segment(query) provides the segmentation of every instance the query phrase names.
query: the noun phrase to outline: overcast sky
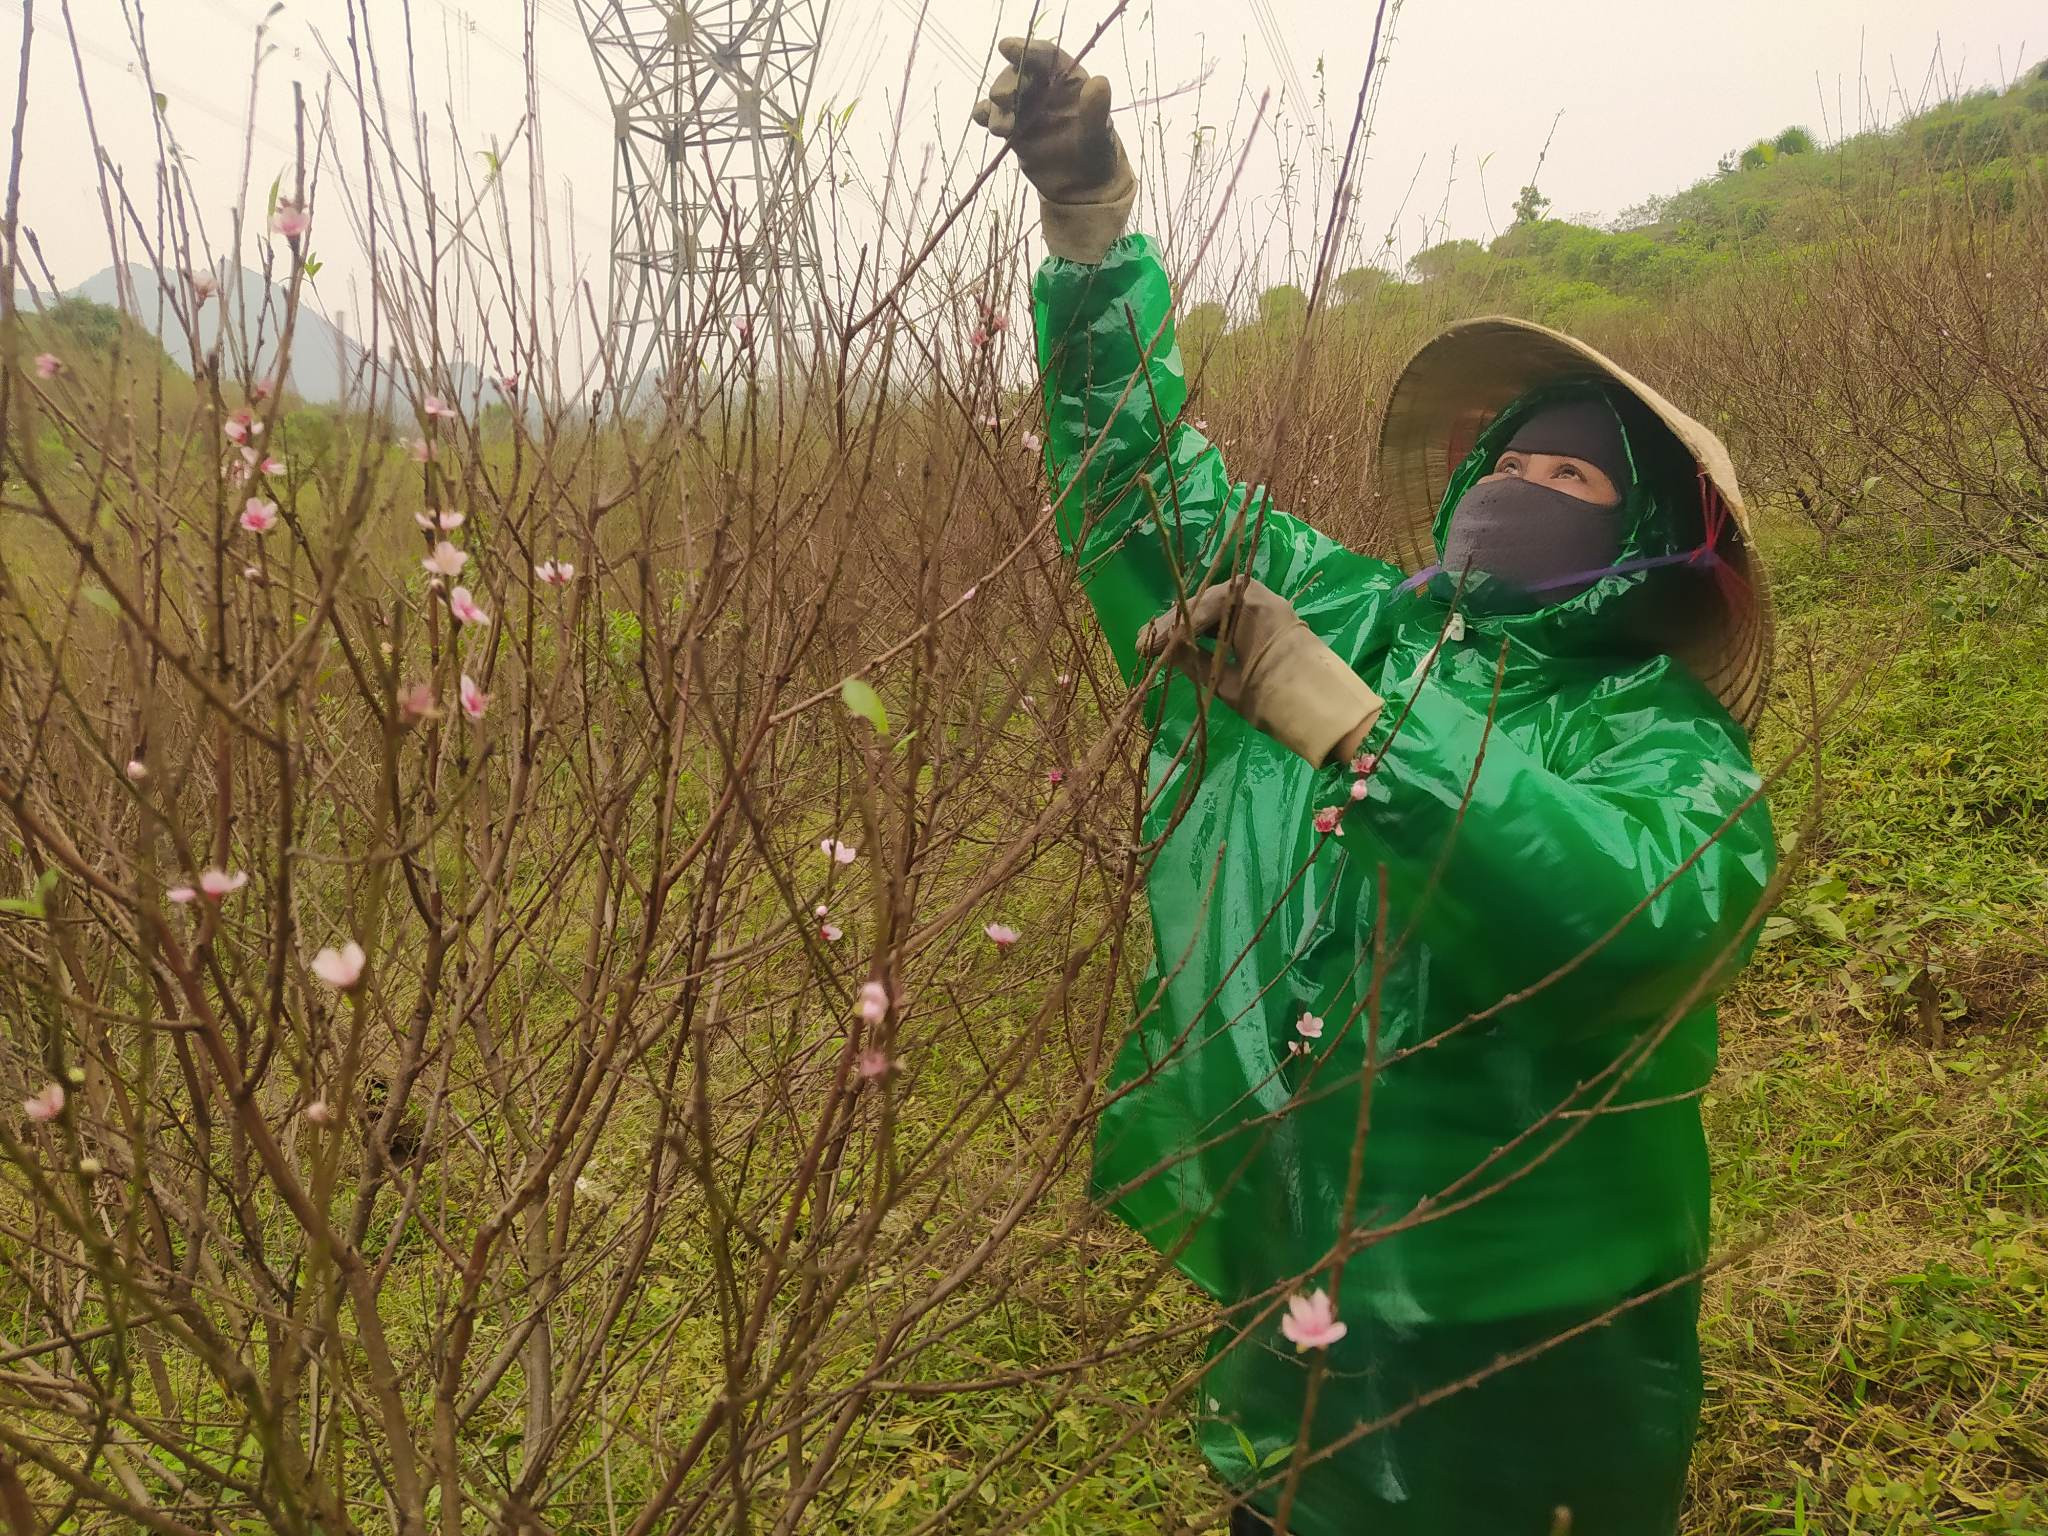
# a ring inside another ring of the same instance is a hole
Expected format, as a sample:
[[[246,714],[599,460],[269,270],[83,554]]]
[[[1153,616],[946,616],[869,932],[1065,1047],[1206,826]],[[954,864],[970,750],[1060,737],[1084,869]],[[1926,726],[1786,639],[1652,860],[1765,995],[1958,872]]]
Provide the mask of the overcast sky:
[[[1601,217],[1710,173],[1718,155],[1796,121],[1829,138],[1873,119],[1894,120],[1932,89],[1996,83],[2042,55],[2048,28],[2037,0],[1718,0],[1711,5],[1615,0],[1407,0],[1399,13],[1362,195],[1360,224],[1395,235],[1400,256],[1440,233],[1484,238],[1499,224],[1557,121],[1541,185],[1560,215]],[[436,144],[450,154],[456,130],[471,150],[510,133],[522,110],[522,13],[533,7],[546,161],[558,244],[574,240],[599,287],[613,167],[604,89],[576,21],[576,0],[411,0],[413,60]],[[1368,0],[1136,0],[1092,60],[1126,102],[1164,96],[1165,144],[1178,152],[1199,122],[1220,130],[1262,91],[1298,124],[1323,80],[1338,135],[1348,123],[1371,36]],[[238,189],[251,40],[264,0],[147,0],[148,32],[167,119],[189,159],[217,239]],[[76,283],[111,260],[95,203],[80,95],[55,0],[41,0],[24,159],[23,213],[60,283]],[[833,0],[814,101],[853,109],[848,137],[866,173],[879,177],[919,0]],[[933,0],[934,27],[909,78],[906,144],[957,146],[993,39],[1026,23],[1031,0]],[[347,0],[286,0],[272,29],[280,47],[262,74],[251,177],[257,199],[289,161],[291,81],[316,96],[346,33]],[[118,0],[74,0],[100,131],[142,201],[154,160],[149,95],[140,87]],[[325,307],[334,312],[360,272],[343,227],[316,227]],[[366,2],[387,64],[402,57],[404,0]],[[1279,175],[1271,148],[1248,159],[1247,207],[1273,196]],[[1065,36],[1085,35],[1113,0],[1081,0],[1067,14]],[[11,77],[23,0],[0,0]]]

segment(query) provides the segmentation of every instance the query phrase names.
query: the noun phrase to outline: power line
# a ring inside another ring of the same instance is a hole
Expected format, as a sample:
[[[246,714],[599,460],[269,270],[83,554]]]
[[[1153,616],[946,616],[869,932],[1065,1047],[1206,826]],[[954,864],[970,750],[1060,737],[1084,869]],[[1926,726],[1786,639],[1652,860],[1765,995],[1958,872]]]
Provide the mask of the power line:
[[[916,0],[894,0],[897,9],[911,22],[919,34],[928,34],[941,51],[949,55],[957,67],[974,82],[979,83],[984,69],[984,61],[972,55],[932,12],[930,5],[920,7]]]
[[[186,89],[173,80],[153,70],[150,77],[163,92],[166,99],[166,115],[170,106],[193,110],[238,131],[247,131],[254,139],[289,153],[293,146],[284,139],[252,122],[248,123],[214,104],[206,92]],[[119,69],[140,81],[144,79],[139,58],[82,36],[76,40],[79,50]],[[20,0],[0,0],[19,17],[25,14]]]
[[[468,35],[479,39],[499,54],[525,69],[528,61],[525,51],[502,40],[472,12],[460,9],[448,0],[436,0],[437,5],[464,27]],[[613,122],[613,115],[536,64],[534,68],[535,77],[609,130]],[[565,20],[544,3],[543,13]]]
[[[1283,92],[1291,85],[1297,110],[1306,122],[1311,105],[1302,86],[1298,72],[1285,39],[1285,33],[1273,11],[1269,0],[1251,0],[1251,9],[1272,63],[1282,78]]]

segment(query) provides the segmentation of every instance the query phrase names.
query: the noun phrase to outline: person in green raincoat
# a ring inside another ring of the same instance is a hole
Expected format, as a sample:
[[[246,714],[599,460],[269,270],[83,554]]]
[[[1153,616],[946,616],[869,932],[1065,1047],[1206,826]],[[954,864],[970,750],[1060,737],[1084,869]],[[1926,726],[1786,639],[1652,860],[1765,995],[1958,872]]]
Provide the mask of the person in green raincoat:
[[[1747,741],[1768,677],[1769,611],[1732,466],[1714,435],[1589,348],[1541,327],[1503,319],[1456,326],[1417,353],[1388,401],[1377,468],[1391,508],[1411,519],[1412,573],[1350,550],[1229,480],[1217,449],[1188,421],[1168,283],[1152,242],[1124,230],[1136,183],[1109,119],[1110,89],[1048,42],[1004,41],[1006,68],[974,115],[1009,143],[1039,195],[1049,257],[1035,277],[1034,307],[1058,530],[1125,678],[1150,684],[1153,967],[1108,1085],[1093,1167],[1096,1193],[1226,1310],[1198,1396],[1203,1450],[1234,1493],[1233,1529],[1329,1536],[1658,1536],[1676,1529],[1702,1390],[1695,1322],[1708,1237],[1708,1167],[1698,1101],[1716,1062],[1715,992],[1745,959],[1776,851]]]

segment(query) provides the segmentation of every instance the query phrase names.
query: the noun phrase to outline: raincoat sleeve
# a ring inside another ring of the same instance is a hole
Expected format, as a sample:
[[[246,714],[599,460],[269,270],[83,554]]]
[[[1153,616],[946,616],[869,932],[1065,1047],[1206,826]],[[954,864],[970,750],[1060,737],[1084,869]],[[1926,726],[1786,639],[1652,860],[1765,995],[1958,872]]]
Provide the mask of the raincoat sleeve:
[[[1364,797],[1344,818],[1366,856],[1385,863],[1394,929],[1412,915],[1419,933],[1440,953],[1487,957],[1484,964],[1453,966],[1444,980],[1471,993],[1459,1001],[1472,1012],[1504,1004],[1500,1027],[1541,1018],[1545,1028],[1578,1034],[1653,1024],[1734,946],[1704,1000],[1748,957],[1755,935],[1735,944],[1771,876],[1776,856],[1769,812],[1741,730],[1675,662],[1660,660],[1551,720],[1543,743],[1488,729],[1484,703],[1421,682],[1412,701],[1392,699],[1372,742],[1381,752]],[[1525,1008],[1509,1000],[1542,984]]]
[[[1061,546],[1076,560],[1081,579],[1126,680],[1143,671],[1133,645],[1138,629],[1183,595],[1241,569],[1293,600],[1312,580],[1347,590],[1354,598],[1375,586],[1388,590],[1401,579],[1398,569],[1355,553],[1297,519],[1269,507],[1263,490],[1230,483],[1219,450],[1182,417],[1188,386],[1173,324],[1170,283],[1148,236],[1128,234],[1113,245],[1100,266],[1050,257],[1034,283],[1034,316],[1047,422],[1045,455]]]

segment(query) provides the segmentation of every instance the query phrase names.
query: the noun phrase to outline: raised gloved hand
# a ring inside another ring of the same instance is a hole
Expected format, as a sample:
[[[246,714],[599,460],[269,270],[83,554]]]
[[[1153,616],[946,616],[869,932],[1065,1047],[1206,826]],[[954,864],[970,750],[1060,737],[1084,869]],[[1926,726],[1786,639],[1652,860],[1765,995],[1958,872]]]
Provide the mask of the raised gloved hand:
[[[1008,63],[974,110],[974,121],[1013,145],[1019,165],[1040,195],[1043,233],[1053,255],[1098,265],[1123,229],[1136,194],[1135,178],[1116,132],[1109,125],[1111,90],[1107,79],[1089,74],[1051,40],[1005,38],[997,46]]]
[[[1227,580],[1207,587],[1190,599],[1184,617],[1172,609],[1147,624],[1137,637],[1137,650],[1148,657],[1165,653],[1172,664],[1198,682],[1206,682],[1216,665],[1213,653],[1194,645],[1195,638],[1214,635],[1228,648],[1222,665],[1215,671],[1217,695],[1254,726],[1318,767],[1339,747],[1352,751],[1381,713],[1385,702],[1332,650],[1312,632],[1283,597],[1258,581],[1246,580],[1239,586]]]

